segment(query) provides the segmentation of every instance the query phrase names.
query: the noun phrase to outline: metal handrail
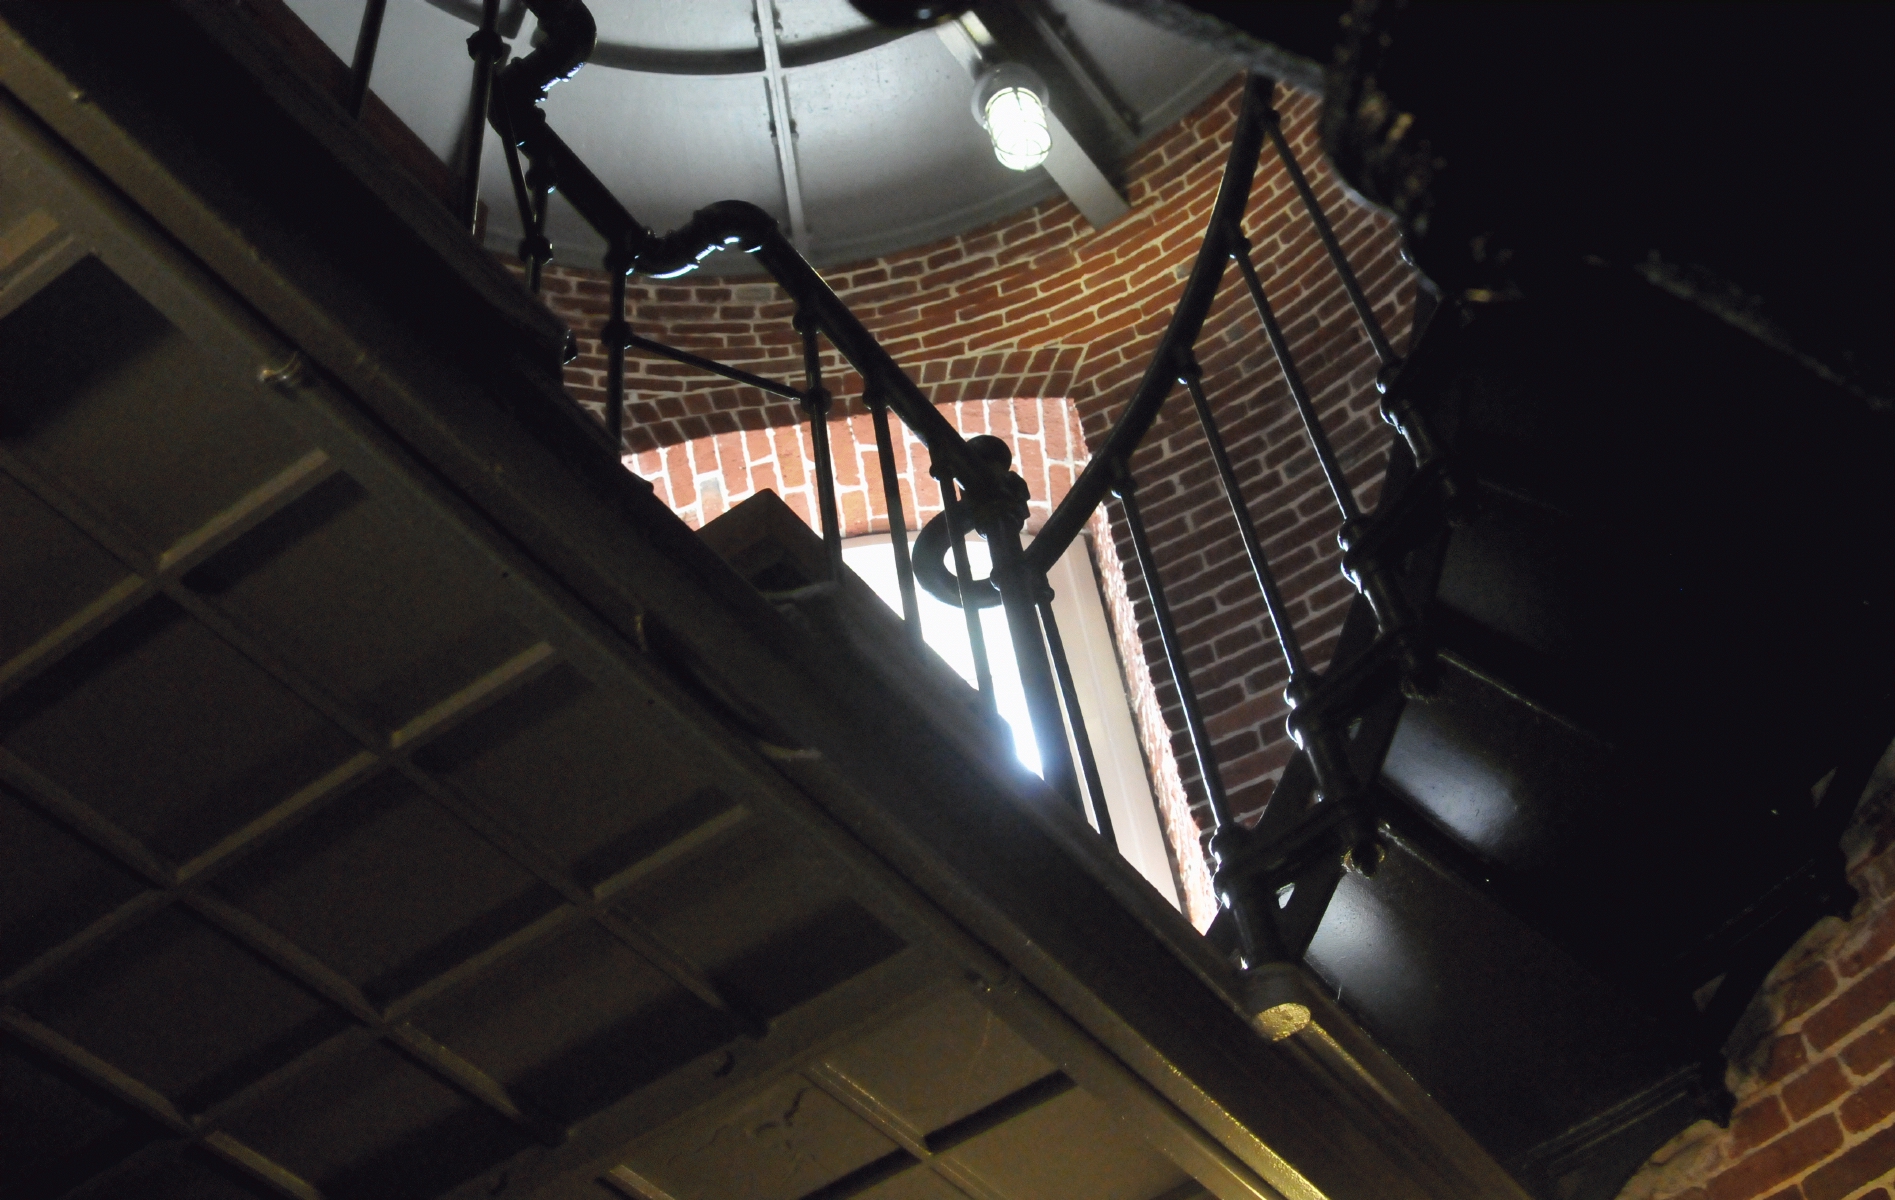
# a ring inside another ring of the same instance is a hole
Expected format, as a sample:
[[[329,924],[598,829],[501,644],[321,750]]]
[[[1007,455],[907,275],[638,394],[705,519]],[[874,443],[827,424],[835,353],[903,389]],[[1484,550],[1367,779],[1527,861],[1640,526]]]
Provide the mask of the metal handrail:
[[[1047,574],[1109,494],[1116,495],[1144,580],[1211,810],[1214,887],[1236,923],[1243,959],[1250,964],[1300,955],[1301,933],[1285,940],[1274,889],[1315,861],[1372,865],[1373,809],[1351,764],[1344,727],[1351,711],[1392,672],[1419,692],[1433,660],[1387,562],[1395,537],[1357,505],[1256,271],[1242,225],[1265,142],[1275,147],[1382,362],[1384,384],[1400,365],[1283,134],[1271,103],[1272,79],[1249,77],[1205,237],[1175,309],[1144,373],[1106,438],[1031,545],[1022,545],[1028,493],[1004,443],[993,437],[962,438],[761,208],[737,200],[710,204],[676,230],[658,234],[640,223],[552,129],[541,107],[548,87],[580,69],[593,47],[597,30],[582,0],[526,0],[547,36],[531,54],[508,65],[493,81],[489,120],[501,135],[525,234],[521,249],[534,290],[552,250],[544,235],[547,196],[555,187],[605,241],[612,300],[600,337],[608,354],[606,423],[616,437],[623,430],[626,349],[645,350],[800,402],[810,420],[822,533],[832,572],[841,573],[841,534],[826,424],[833,398],[823,382],[820,337],[860,374],[876,429],[905,616],[918,638],[915,582],[966,611],[981,692],[992,705],[991,675],[975,616],[975,597],[992,591],[971,577],[962,537],[971,528],[986,537],[1048,783],[1112,837],[1096,767],[1048,600]],[[1180,383],[1189,394],[1286,662],[1289,733],[1300,749],[1321,804],[1304,818],[1272,813],[1273,841],[1260,845],[1235,820],[1139,508],[1130,460]],[[1375,638],[1364,652],[1319,674],[1304,656],[1213,414],[1193,350],[1231,262],[1237,265],[1336,502],[1345,569],[1374,618]],[[793,300],[806,380],[801,389],[635,335],[625,317],[627,276],[676,277],[726,249],[750,254]],[[942,495],[941,524],[915,544],[933,556],[946,544],[955,564],[912,568],[885,415],[892,410],[927,448]],[[1445,479],[1436,445],[1409,405],[1383,414],[1403,434],[1430,481]]]
[[[532,53],[506,66],[494,81],[488,118],[504,142],[513,188],[526,232],[521,249],[534,290],[552,250],[544,234],[547,194],[556,187],[608,245],[604,263],[612,279],[611,312],[600,334],[608,354],[606,424],[616,437],[623,430],[625,350],[632,345],[760,386],[735,369],[636,337],[624,319],[625,277],[634,272],[661,278],[685,274],[717,250],[749,253],[795,302],[796,324],[803,337],[807,386],[796,394],[811,419],[824,538],[835,570],[840,569],[840,534],[825,428],[830,396],[821,384],[817,336],[824,337],[864,380],[865,401],[879,421],[892,410],[926,447],[943,491],[944,516],[957,513],[987,539],[1038,741],[1046,780],[1082,813],[1088,808],[1065,738],[1070,726],[1081,746],[1087,746],[1077,706],[1064,704],[1049,650],[1058,640],[1039,607],[1045,572],[1028,563],[1020,537],[1027,514],[1025,483],[1010,468],[1010,452],[995,439],[963,439],[760,207],[726,200],[700,209],[682,227],[660,234],[642,225],[553,130],[540,106],[548,87],[581,69],[596,42],[596,25],[582,0],[526,0],[546,36]],[[893,535],[903,543],[896,559],[906,618],[918,629],[913,577],[894,477],[884,472]],[[975,641],[977,670],[990,703],[993,697],[983,648]],[[957,554],[961,589],[974,584]]]
[[[1050,567],[1078,535],[1112,487],[1116,464],[1126,462],[1146,435],[1178,380],[1177,352],[1194,344],[1210,311],[1230,259],[1223,241],[1239,222],[1247,204],[1262,143],[1272,81],[1253,75],[1246,80],[1242,107],[1204,241],[1169,322],[1140,381],[1110,432],[1039,532],[1030,553],[1037,567]]]

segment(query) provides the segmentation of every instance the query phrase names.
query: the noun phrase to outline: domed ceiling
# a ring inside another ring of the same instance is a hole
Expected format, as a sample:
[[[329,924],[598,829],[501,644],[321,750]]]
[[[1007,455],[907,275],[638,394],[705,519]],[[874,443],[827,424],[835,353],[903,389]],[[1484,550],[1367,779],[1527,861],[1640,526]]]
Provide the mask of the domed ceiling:
[[[545,107],[553,126],[644,224],[664,231],[714,199],[746,199],[770,211],[819,266],[855,261],[945,237],[1019,210],[1065,189],[1097,223],[1110,220],[1116,200],[1106,189],[1128,153],[1209,95],[1236,70],[1234,62],[1097,0],[1026,0],[978,5],[970,17],[942,29],[902,32],[876,26],[843,0],[588,0],[600,35],[588,66],[551,92]],[[470,61],[464,43],[479,18],[479,0],[389,0],[370,86],[435,151],[450,160],[469,115]],[[975,72],[1001,62],[1022,62],[1044,77],[1055,123],[1052,167],[1013,172],[1001,165],[970,108]],[[522,233],[498,140],[490,131],[481,167],[490,246],[511,252]],[[288,0],[291,8],[347,62],[353,57],[364,0]],[[556,196],[548,221],[557,261],[593,266],[604,243]],[[537,25],[517,0],[506,0],[501,28],[515,54],[531,47]],[[704,265],[708,273],[745,272],[747,258],[720,254]]]

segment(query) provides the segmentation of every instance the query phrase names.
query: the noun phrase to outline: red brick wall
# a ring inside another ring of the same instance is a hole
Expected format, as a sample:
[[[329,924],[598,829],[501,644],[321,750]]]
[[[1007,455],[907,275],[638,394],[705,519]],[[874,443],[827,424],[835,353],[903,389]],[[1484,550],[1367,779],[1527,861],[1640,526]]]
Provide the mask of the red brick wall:
[[[1728,1131],[1701,1121],[1660,1151],[1623,1192],[1621,1200],[1890,1200],[1895,1193],[1895,778],[1885,766],[1844,846],[1849,851],[1851,880],[1862,897],[1849,921],[1825,918],[1777,965],[1740,1027],[1727,1080],[1739,1101]]]
[[[1061,198],[944,242],[826,273],[837,292],[937,404],[1022,396],[1070,398],[1089,442],[1100,440],[1142,373],[1201,239],[1222,166],[1239,93],[1232,85],[1141,151],[1125,170],[1132,215],[1096,232]],[[1187,400],[1178,394],[1134,461],[1147,519],[1226,779],[1238,811],[1254,812],[1263,805],[1292,749],[1283,731],[1282,671],[1258,595]],[[1232,271],[1198,347],[1210,393],[1255,516],[1314,662],[1325,663],[1352,592],[1337,570],[1336,521],[1268,345]],[[1376,362],[1279,163],[1265,155],[1246,218],[1260,273],[1348,472],[1372,503],[1389,436],[1374,416]],[[633,281],[627,316],[639,333],[796,383],[801,369],[789,302],[769,283],[691,278],[674,282]],[[636,359],[628,369],[628,447],[633,467],[653,479],[670,471],[669,446],[793,426],[797,407],[657,359]],[[1314,98],[1279,89],[1285,128],[1391,337],[1404,339],[1413,289],[1389,223],[1346,200],[1316,151]],[[585,270],[556,269],[547,280],[547,300],[581,332],[582,353],[567,375],[575,396],[598,404],[605,362],[595,340],[582,336],[604,320],[605,278]],[[1129,601],[1186,792],[1201,805],[1202,791],[1136,566],[1129,566]],[[859,379],[829,384],[844,399],[837,419],[850,420]],[[1116,523],[1120,561],[1133,557]]]

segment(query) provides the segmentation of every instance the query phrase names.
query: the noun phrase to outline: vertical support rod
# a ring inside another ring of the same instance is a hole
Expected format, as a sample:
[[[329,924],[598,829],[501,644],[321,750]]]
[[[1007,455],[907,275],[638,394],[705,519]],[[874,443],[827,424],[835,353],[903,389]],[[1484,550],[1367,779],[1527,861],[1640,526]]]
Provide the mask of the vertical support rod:
[[[1257,538],[1251,517],[1201,383],[1201,373],[1195,361],[1187,358],[1179,377],[1190,393],[1236,523],[1284,656],[1289,676],[1284,695],[1292,707],[1291,732],[1296,743],[1308,753],[1320,793],[1328,799],[1354,792],[1354,786],[1346,758],[1330,723],[1296,711],[1298,705],[1306,705],[1313,690],[1313,678],[1267,558]]]
[[[529,233],[533,224],[533,207],[521,162],[518,137],[513,126],[509,108],[504,103],[491,108],[491,120],[500,137],[509,177],[523,233]],[[524,236],[519,249],[519,256],[524,263],[529,260],[527,240]]]
[[[951,550],[955,565],[957,586],[975,668],[977,689],[990,713],[997,713],[997,704],[990,664],[978,608],[973,603],[973,581],[965,541],[968,528],[953,477],[938,468],[935,473],[941,489],[944,513],[948,526]]]
[[[1385,367],[1396,366],[1400,360],[1381,328],[1332,229],[1282,132],[1280,116],[1272,109],[1265,128],[1300,197],[1378,357]]]
[[[1163,649],[1178,692],[1188,734],[1203,779],[1215,829],[1222,830],[1235,824],[1195,691],[1190,679],[1183,649],[1163,589],[1136,498],[1136,485],[1122,460],[1115,464],[1114,492],[1121,502],[1140,571],[1146,584]]]
[[[1094,750],[1085,725],[1069,660],[1058,630],[1052,604],[1053,594],[1050,588],[1042,591],[1039,603],[1039,612],[1055,674],[1063,699],[1068,722],[1090,806],[1093,825],[1106,842],[1116,848],[1117,842]]]
[[[831,395],[822,383],[818,328],[813,316],[804,310],[799,310],[794,320],[795,328],[802,334],[806,380],[803,404],[810,417],[812,446],[815,459],[820,517],[823,538],[830,562],[831,579],[840,583],[843,571],[842,538],[836,495],[832,453],[826,419],[831,409]]]
[[[1303,380],[1295,365],[1290,348],[1269,304],[1251,259],[1249,240],[1240,230],[1233,228],[1230,232],[1232,256],[1237,262],[1330,489],[1345,522],[1356,520],[1360,514],[1351,488],[1335,456]]]
[[[625,355],[631,330],[625,316],[627,277],[631,256],[616,248],[606,256],[605,266],[610,278],[609,316],[601,329],[600,338],[607,355],[605,421],[617,454],[622,457],[624,452],[625,374]]]
[[[357,41],[351,66],[347,110],[352,118],[359,119],[364,108],[385,16],[386,0],[367,0],[359,28]]]
[[[1258,897],[1255,885],[1236,875],[1234,864],[1246,833],[1235,823],[1170,609],[1168,605],[1136,499],[1135,484],[1123,459],[1115,464],[1114,492],[1120,499],[1140,570],[1145,580],[1166,659],[1176,685],[1191,744],[1203,778],[1213,826],[1209,845],[1214,888],[1222,906],[1231,913],[1237,928],[1240,952],[1246,966],[1287,957],[1276,922],[1274,896]]]
[[[552,258],[551,245],[545,234],[548,203],[553,184],[550,174],[536,161],[526,172],[525,182],[530,194],[530,218],[527,232],[521,243],[521,256],[527,261],[529,289],[536,295],[540,292],[544,264]]]
[[[1000,590],[1011,637],[1012,647],[1039,752],[1042,778],[1084,818],[1086,810],[1067,737],[1058,688],[1049,659],[1039,612],[1039,596],[1048,589],[1043,576],[1030,576],[1019,531],[1025,515],[1023,510],[1018,521],[1008,520],[1007,527],[983,529],[993,562],[992,576]]]
[[[482,19],[479,29],[467,39],[468,52],[474,63],[468,122],[460,157],[462,176],[457,213],[464,227],[473,233],[478,222],[479,182],[482,153],[496,65],[504,51],[504,43],[497,31],[501,0],[483,0]]]
[[[870,409],[876,438],[889,523],[889,530],[906,630],[917,647],[922,644],[922,632],[915,581],[899,484],[899,475],[894,458],[893,442],[886,400],[872,386],[865,389],[864,399]]]
[[[1201,373],[1195,360],[1188,360],[1179,376],[1191,396],[1254,574],[1261,592],[1292,682],[1307,675],[1308,667],[1286,606],[1257,536],[1255,527],[1220,433],[1217,428],[1201,383]]]

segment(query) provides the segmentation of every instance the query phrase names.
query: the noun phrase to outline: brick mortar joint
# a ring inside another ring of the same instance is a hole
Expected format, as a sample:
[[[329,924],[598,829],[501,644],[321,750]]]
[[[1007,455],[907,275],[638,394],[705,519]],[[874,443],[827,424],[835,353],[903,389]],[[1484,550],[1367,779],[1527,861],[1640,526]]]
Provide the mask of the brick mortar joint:
[[[1847,920],[1826,917],[1796,942],[1771,971],[1745,1019],[1756,1024],[1748,1057],[1734,1054],[1731,1082],[1740,1099],[1729,1130],[1702,1121],[1682,1132],[1652,1157],[1621,1193],[1620,1200],[1752,1200],[1804,1197],[1803,1182],[1846,1183],[1842,1197],[1869,1196],[1861,1190],[1887,1178],[1836,1179],[1858,1165],[1849,1156],[1861,1147],[1895,1135],[1895,1093],[1887,1110],[1857,1130],[1846,1123],[1852,1101],[1873,1086],[1895,1088],[1895,1002],[1871,1007],[1819,1050],[1803,1032],[1833,1006],[1847,1004],[1853,989],[1895,986],[1895,894],[1866,892]],[[1864,796],[1844,843],[1865,852],[1850,854],[1852,877],[1895,871],[1895,752],[1892,748]],[[1827,980],[1820,994],[1786,1017],[1799,983]],[[1738,1138],[1761,1127],[1769,1131],[1760,1141],[1739,1147]],[[1861,1071],[1850,1065],[1848,1056],[1860,1046],[1865,1056]],[[1889,1052],[1879,1061],[1872,1056],[1881,1037],[1890,1040]],[[1776,1063],[1781,1053],[1797,1056],[1785,1070]],[[1837,1007],[1836,1014],[1855,1016],[1849,1008]],[[1843,966],[1859,954],[1853,972]],[[1871,1005],[1879,993],[1867,992]]]

